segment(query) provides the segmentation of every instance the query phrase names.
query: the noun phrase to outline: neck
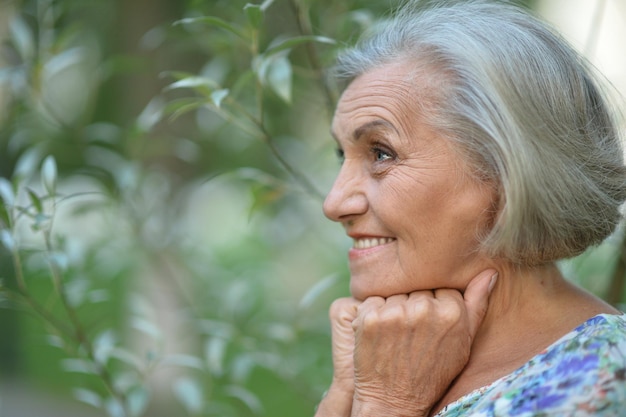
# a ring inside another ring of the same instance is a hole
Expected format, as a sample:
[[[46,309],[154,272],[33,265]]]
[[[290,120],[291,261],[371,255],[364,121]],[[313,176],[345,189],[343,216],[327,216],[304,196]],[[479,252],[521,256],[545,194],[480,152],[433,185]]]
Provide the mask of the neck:
[[[486,355],[504,358],[513,357],[518,353],[520,360],[525,361],[592,316],[602,313],[616,314],[617,310],[568,282],[562,275],[556,265],[552,264],[536,267],[520,267],[506,264],[498,266],[499,278],[490,297],[488,310],[480,329],[475,338],[472,353],[476,360],[484,359]]]
[[[543,309],[550,304],[548,301],[561,294],[563,290],[569,286],[556,266],[552,264],[536,267],[523,267],[506,263],[497,267],[499,275],[497,283],[490,297],[489,306],[483,327],[488,328],[507,317],[518,319],[520,313],[526,312],[535,305]]]
[[[443,406],[480,387],[485,386],[514,371],[551,344],[589,318],[602,313],[618,314],[618,311],[607,304],[566,281],[556,266],[552,264],[539,267],[526,268],[504,265],[490,264],[500,273],[494,289],[490,296],[488,310],[479,330],[474,339],[469,362],[437,405],[432,409],[433,414]]]

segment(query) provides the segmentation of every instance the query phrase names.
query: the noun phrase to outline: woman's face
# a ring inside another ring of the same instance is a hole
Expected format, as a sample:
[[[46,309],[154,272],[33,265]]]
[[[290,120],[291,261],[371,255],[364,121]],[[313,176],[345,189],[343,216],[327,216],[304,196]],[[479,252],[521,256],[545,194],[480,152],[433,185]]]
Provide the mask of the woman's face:
[[[338,104],[332,127],[343,161],[340,172],[323,206],[327,217],[342,224],[355,243],[349,253],[352,296],[361,300],[374,295],[386,297],[391,295],[444,287],[464,290],[468,282],[488,264],[478,249],[477,233],[487,228],[493,215],[490,211],[494,197],[492,188],[475,180],[464,162],[452,148],[451,143],[423,123],[418,104],[428,105],[413,84],[422,83],[433,88],[425,76],[413,75],[409,84],[409,67],[404,64],[392,64],[371,71],[354,80],[344,92]]]

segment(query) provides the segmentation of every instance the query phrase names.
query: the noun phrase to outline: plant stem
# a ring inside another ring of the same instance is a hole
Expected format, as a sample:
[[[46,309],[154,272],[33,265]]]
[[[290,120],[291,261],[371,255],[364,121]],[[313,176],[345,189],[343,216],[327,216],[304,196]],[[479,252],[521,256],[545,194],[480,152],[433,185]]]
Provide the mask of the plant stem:
[[[313,42],[308,42],[305,46],[310,63],[319,83],[322,87],[325,94],[325,98],[328,117],[330,118],[334,111],[334,106],[338,99],[338,94],[335,88],[331,86],[321,63],[317,49]],[[299,0],[291,0],[290,3],[294,12],[300,33],[305,36],[315,36],[313,31],[308,9],[303,6]]]
[[[252,136],[259,137],[268,147],[281,166],[301,185],[306,192],[319,199],[323,200],[323,195],[305,176],[305,175],[291,165],[283,155],[275,144],[272,137],[267,130],[261,120],[254,117],[248,112],[237,102],[231,99],[229,103],[258,129],[258,131],[253,131],[236,117],[221,108],[214,107],[214,110],[224,118],[236,125],[241,129]]]
[[[324,196],[300,171],[295,169],[282,155],[279,149],[275,145],[270,134],[266,130],[264,126],[260,126],[262,133],[262,138],[274,156],[287,172],[304,188],[306,192],[323,201]]]

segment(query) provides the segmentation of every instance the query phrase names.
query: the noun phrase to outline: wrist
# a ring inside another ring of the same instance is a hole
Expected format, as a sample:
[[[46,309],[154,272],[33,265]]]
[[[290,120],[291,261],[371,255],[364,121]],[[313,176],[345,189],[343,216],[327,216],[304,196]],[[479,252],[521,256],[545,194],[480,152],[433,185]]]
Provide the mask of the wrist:
[[[352,399],[354,395],[354,382],[353,378],[347,379],[342,379],[333,377],[331,384],[329,388],[328,393],[332,392],[335,394],[340,394],[345,395]]]
[[[428,416],[429,410],[414,404],[404,404],[400,401],[396,401],[392,398],[379,399],[355,396],[352,405],[351,417],[378,417],[382,416],[387,417],[423,417]]]
[[[353,394],[354,390],[347,384],[343,384],[339,381],[333,380],[328,390],[325,394],[317,408],[315,415],[315,417],[350,417],[352,409]]]

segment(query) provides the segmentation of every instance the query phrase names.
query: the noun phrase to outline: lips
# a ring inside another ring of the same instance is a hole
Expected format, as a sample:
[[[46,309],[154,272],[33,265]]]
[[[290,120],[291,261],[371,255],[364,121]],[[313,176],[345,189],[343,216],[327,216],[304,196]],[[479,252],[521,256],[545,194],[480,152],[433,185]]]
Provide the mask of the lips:
[[[372,248],[377,246],[381,246],[392,242],[396,240],[395,238],[383,237],[379,237],[377,238],[362,238],[354,239],[353,248],[356,249],[367,249]]]

